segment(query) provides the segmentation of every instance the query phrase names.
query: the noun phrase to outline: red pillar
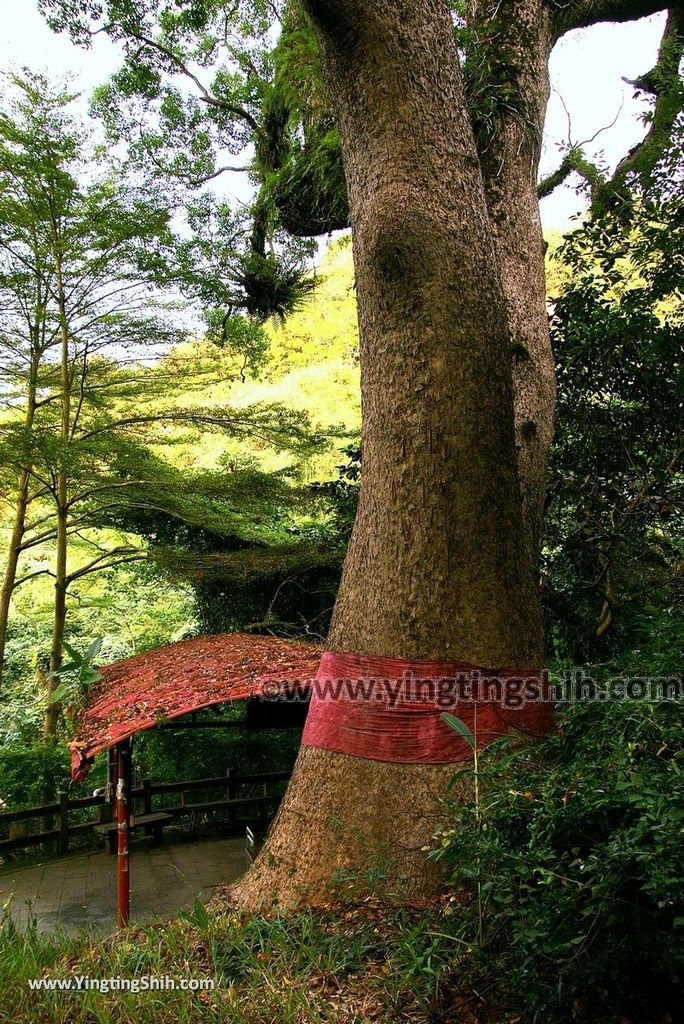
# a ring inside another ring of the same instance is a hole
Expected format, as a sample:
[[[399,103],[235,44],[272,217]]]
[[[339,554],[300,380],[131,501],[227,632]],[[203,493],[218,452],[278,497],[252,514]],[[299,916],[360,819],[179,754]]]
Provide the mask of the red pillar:
[[[130,740],[125,740],[117,746],[116,818],[118,827],[117,832],[118,841],[117,848],[117,906],[118,910],[117,923],[119,928],[126,927],[129,920],[130,898],[129,844],[130,830],[131,757],[131,747]]]

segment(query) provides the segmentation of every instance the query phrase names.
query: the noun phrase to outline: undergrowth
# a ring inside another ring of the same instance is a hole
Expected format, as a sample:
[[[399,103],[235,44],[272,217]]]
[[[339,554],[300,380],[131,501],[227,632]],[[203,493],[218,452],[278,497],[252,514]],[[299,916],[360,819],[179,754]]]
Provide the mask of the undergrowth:
[[[20,933],[6,915],[0,934],[0,1021],[105,1024],[223,1021],[239,1024],[353,1024],[410,1022],[428,1024],[436,990],[452,959],[453,941],[444,924],[450,901],[390,909],[374,897],[286,914],[246,915],[229,912],[189,915],[183,920],[136,928],[96,943],[60,933],[41,935],[33,922]],[[31,990],[28,983],[31,978],[67,979],[81,976],[102,979],[184,978],[213,979],[212,991],[109,991],[53,992]]]

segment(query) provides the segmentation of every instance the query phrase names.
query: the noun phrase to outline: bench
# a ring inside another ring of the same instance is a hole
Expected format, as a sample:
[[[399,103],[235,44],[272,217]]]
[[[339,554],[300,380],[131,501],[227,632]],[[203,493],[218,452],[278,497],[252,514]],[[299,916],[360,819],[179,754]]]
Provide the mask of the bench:
[[[131,832],[140,827],[146,827],[146,831],[151,832],[153,836],[153,843],[157,844],[162,841],[162,833],[163,827],[173,820],[173,815],[165,812],[156,812],[143,815],[131,816],[130,825]],[[94,825],[94,831],[108,839],[109,854],[116,854],[118,843],[118,825],[116,821],[109,823]]]
[[[254,863],[256,857],[264,842],[266,834],[266,830],[259,830],[255,825],[254,827],[246,826],[245,849],[245,854],[248,864]]]

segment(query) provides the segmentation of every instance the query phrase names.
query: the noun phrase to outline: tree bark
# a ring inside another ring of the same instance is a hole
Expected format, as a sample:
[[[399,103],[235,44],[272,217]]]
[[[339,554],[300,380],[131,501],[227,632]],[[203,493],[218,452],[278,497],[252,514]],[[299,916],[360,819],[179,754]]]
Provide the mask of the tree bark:
[[[9,613],[13,593],[15,588],[18,564],[21,552],[21,545],[25,531],[25,526],[29,497],[29,489],[30,475],[28,471],[21,470],[18,477],[13,526],[10,539],[2,585],[0,589],[0,680],[4,669]]]
[[[68,531],[68,479],[66,465],[66,450],[70,439],[71,419],[71,395],[72,379],[69,352],[69,331],[59,241],[55,242],[55,276],[61,340],[61,416],[60,439],[62,447],[56,483],[56,533],[54,611],[47,702],[44,723],[44,734],[47,739],[56,734],[60,706],[51,702],[51,695],[57,685],[53,674],[61,667],[66,618]]]
[[[0,595],[0,680],[4,667],[9,612],[13,593],[15,588],[18,564],[21,553],[21,545],[25,533],[27,511],[30,500],[30,467],[20,469],[18,476],[14,519]],[[29,445],[34,423],[36,410],[36,396],[39,354],[34,351],[30,365],[27,396],[27,402],[24,426],[25,435]]]
[[[541,544],[549,449],[553,435],[556,387],[554,357],[549,338],[544,267],[544,245],[540,219],[537,183],[545,118],[549,95],[549,59],[555,42],[567,31],[602,21],[625,21],[649,15],[668,6],[660,0],[583,0],[570,4],[550,4],[544,0],[511,0],[503,5],[497,0],[469,0],[469,26],[477,41],[479,74],[468,91],[468,102],[476,129],[476,137],[506,300],[510,332],[518,465],[523,497],[525,531],[533,563],[537,565]],[[681,4],[669,17],[667,30],[682,23]],[[673,106],[668,96],[666,120]],[[483,86],[482,69],[486,68]]]
[[[307,5],[319,36],[327,87],[336,108],[350,202],[359,317],[364,453],[359,507],[328,640],[329,649],[392,657],[461,660],[485,666],[523,667],[542,664],[543,644],[538,591],[526,541],[516,459],[507,314],[476,147],[466,104],[450,15],[442,0],[414,0],[311,2]],[[447,765],[400,765],[359,758],[305,746],[268,842],[237,894],[249,906],[324,898],[336,867],[362,872],[372,858],[384,867],[388,889],[421,894],[433,887],[421,848],[431,835],[440,796],[453,769]]]
[[[475,128],[488,205],[504,289],[510,334],[517,454],[523,499],[525,531],[533,564],[537,567],[540,553],[549,451],[554,429],[555,388],[555,364],[548,328],[543,240],[537,186],[544,124],[549,95],[548,61],[555,40],[550,9],[542,0],[517,0],[505,5],[489,0],[471,0],[469,22],[477,40],[478,65],[487,67],[487,85],[483,90],[481,79],[469,83],[468,101]],[[495,92],[505,88],[505,101]]]

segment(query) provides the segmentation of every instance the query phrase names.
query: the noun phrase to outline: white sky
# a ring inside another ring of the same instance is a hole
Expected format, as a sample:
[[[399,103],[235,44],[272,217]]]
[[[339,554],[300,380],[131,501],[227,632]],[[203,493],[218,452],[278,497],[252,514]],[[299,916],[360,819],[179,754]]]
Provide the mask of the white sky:
[[[618,117],[616,123],[600,135],[587,149],[588,155],[601,156],[613,167],[623,154],[643,136],[645,130],[638,116],[645,106],[633,100],[633,90],[621,78],[634,79],[653,66],[665,16],[663,12],[630,25],[605,24],[567,34],[555,48],[551,61],[552,96],[549,107],[541,172],[546,174],[557,166],[561,158],[560,147],[568,138],[568,118],[560,97],[570,113],[572,142],[582,142]],[[56,36],[48,29],[33,0],[0,0],[0,66],[26,66],[55,77],[72,74],[75,87],[88,93],[118,65],[117,50],[105,37],[98,37],[89,52],[74,47],[66,36]],[[583,202],[569,186],[559,189],[542,203],[542,217],[546,227],[565,227],[570,217],[582,208]],[[226,184],[226,192],[245,195],[233,175]]]

